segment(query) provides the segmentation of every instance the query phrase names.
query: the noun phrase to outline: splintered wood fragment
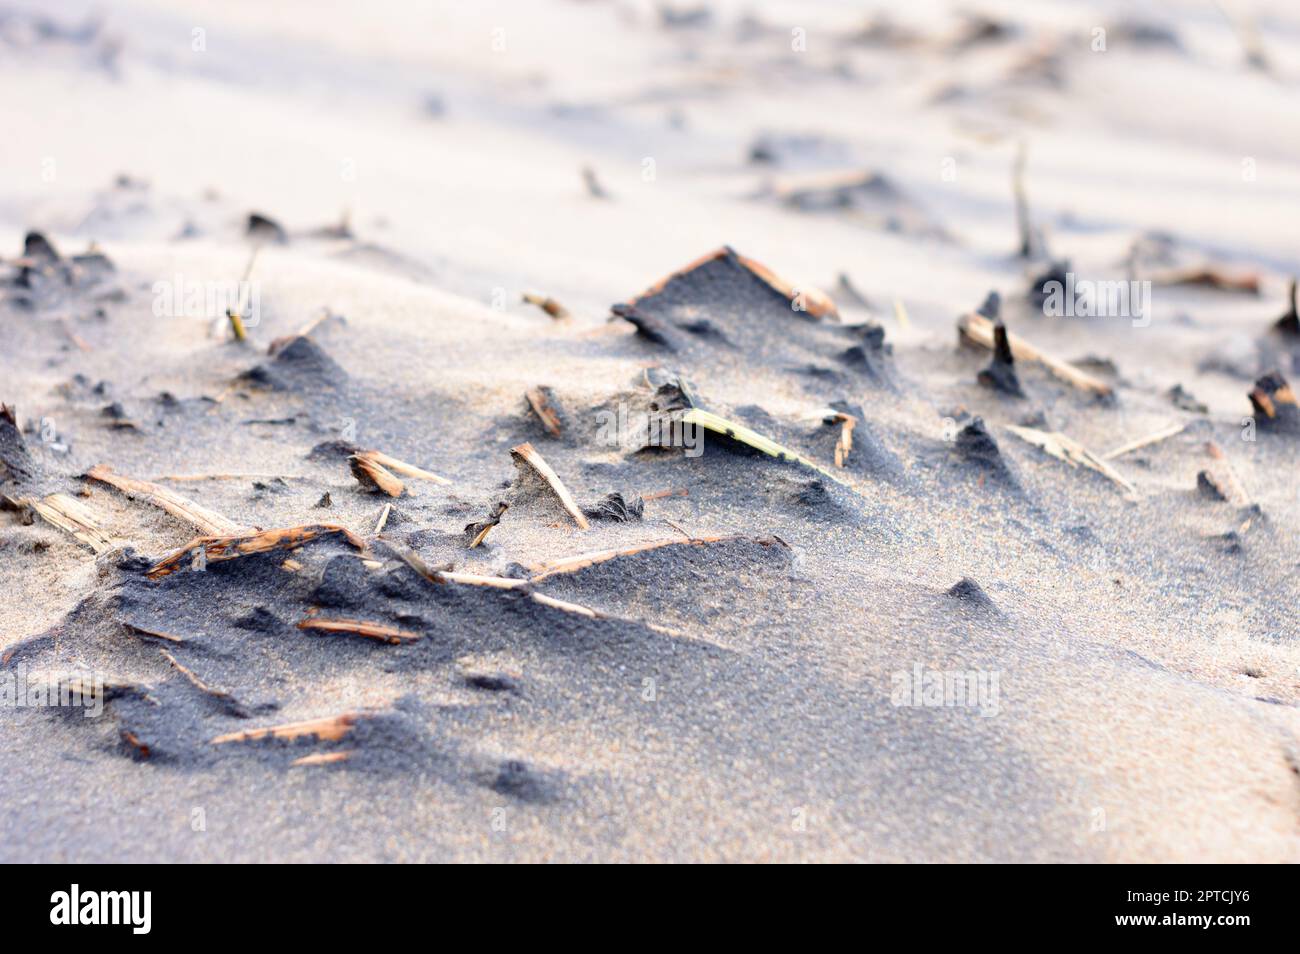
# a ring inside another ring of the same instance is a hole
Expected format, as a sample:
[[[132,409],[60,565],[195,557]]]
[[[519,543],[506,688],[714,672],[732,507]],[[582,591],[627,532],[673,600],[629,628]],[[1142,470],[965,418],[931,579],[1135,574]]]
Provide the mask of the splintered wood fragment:
[[[589,523],[576,503],[567,488],[543,457],[528,441],[511,449],[512,456],[518,462],[526,464],[542,478],[556,495],[565,509],[581,530],[589,530]]]
[[[145,575],[152,579],[161,578],[181,568],[196,550],[201,550],[205,563],[221,562],[253,554],[297,547],[316,538],[332,534],[340,534],[360,552],[366,549],[365,543],[350,531],[338,524],[309,524],[299,526],[227,535],[196,537],[184,546],[156,563]]]
[[[1059,432],[1048,432],[1021,426],[1007,425],[1007,429],[1023,440],[1043,450],[1050,455],[1077,468],[1080,464],[1101,474],[1119,486],[1131,500],[1136,498],[1136,489],[1112,467],[1075,440]]]
[[[376,536],[383,531],[392,509],[392,503],[386,503],[381,513],[373,532]]]
[[[835,414],[831,421],[841,423],[841,431],[834,450],[834,460],[836,468],[844,468],[846,459],[852,448],[852,435],[856,422],[856,417],[842,412]]]
[[[356,750],[343,750],[341,751],[309,754],[296,759],[290,764],[294,767],[333,764],[346,761],[352,757]]]
[[[169,513],[205,534],[221,536],[237,535],[250,532],[250,528],[244,527],[213,511],[169,489],[150,482],[116,474],[107,465],[97,465],[86,472],[89,478],[108,484],[127,494],[141,497],[148,503]]]
[[[271,738],[290,740],[305,737],[314,737],[322,741],[337,741],[350,733],[359,721],[373,716],[377,713],[366,711],[353,711],[310,720],[232,732],[220,735],[210,740],[210,744],[219,745],[234,742],[246,742]]]
[[[348,457],[351,472],[361,485],[368,490],[378,490],[392,497],[398,497],[404,492],[404,484],[381,464],[362,453]]]
[[[334,633],[349,633],[395,645],[420,639],[422,635],[407,631],[382,623],[361,620],[308,618],[298,622],[297,627],[303,630],[315,630]]]
[[[1186,429],[1186,423],[1178,423],[1148,435],[1134,440],[1104,454],[1101,459],[1107,461],[1115,459],[1131,452],[1160,442],[1177,435]]]
[[[360,451],[356,456],[365,458],[388,470],[413,478],[427,480],[438,484],[449,485],[451,481],[441,476],[408,463],[377,450]]]
[[[526,303],[537,306],[552,318],[558,321],[566,321],[571,317],[570,312],[554,299],[550,297],[530,292],[524,292],[521,299]]]
[[[1007,338],[1014,358],[1018,361],[1040,364],[1060,380],[1081,390],[1108,398],[1113,393],[1110,385],[1064,361],[1042,351],[1014,333],[1008,333]],[[958,319],[958,328],[963,339],[992,352],[996,345],[994,322],[984,316],[969,312]]]
[[[776,537],[746,537],[739,535],[723,535],[717,536],[674,538],[650,542],[623,549],[610,549],[585,553],[543,564],[537,570],[528,582],[537,583],[555,575],[572,573],[585,568],[619,558],[651,551],[670,546],[699,546],[723,542],[750,540],[765,546],[783,545]]]
[[[561,437],[561,422],[544,389],[540,387],[535,387],[526,391],[526,397],[532,410],[537,416],[548,433],[555,437]]]
[[[1226,455],[1216,442],[1210,441],[1205,444],[1205,451],[1212,461],[1207,470],[1214,479],[1215,484],[1228,501],[1238,506],[1247,506],[1251,501]]]
[[[474,549],[481,545],[491,530],[500,523],[502,517],[508,509],[509,505],[504,501],[499,501],[486,521],[469,524],[466,528],[466,533],[469,538],[468,549]]]
[[[64,493],[53,493],[40,500],[30,499],[25,501],[43,520],[68,533],[97,553],[110,549],[114,542],[100,526],[98,518],[90,508]]]

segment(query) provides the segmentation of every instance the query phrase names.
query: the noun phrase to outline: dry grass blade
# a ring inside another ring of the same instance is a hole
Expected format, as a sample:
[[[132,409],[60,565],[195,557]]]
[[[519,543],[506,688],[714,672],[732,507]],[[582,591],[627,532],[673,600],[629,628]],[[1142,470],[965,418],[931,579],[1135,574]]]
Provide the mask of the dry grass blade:
[[[544,564],[537,568],[537,572],[530,578],[529,582],[536,583],[555,575],[572,573],[585,568],[619,558],[651,551],[670,546],[699,546],[723,542],[750,540],[764,546],[785,545],[775,537],[746,537],[738,535],[722,535],[718,536],[675,538],[650,542],[623,549],[610,549],[585,553]]]
[[[268,738],[290,740],[306,737],[314,737],[322,741],[338,741],[352,731],[357,722],[375,715],[373,711],[353,711],[321,718],[227,733],[213,738],[209,744],[218,745],[234,742],[256,741]]]
[[[402,630],[386,624],[362,620],[307,618],[298,623],[297,628],[304,630],[315,630],[333,633],[349,633],[384,642],[393,645],[415,641],[421,638],[420,634]]]
[[[1107,461],[1112,460],[1131,452],[1160,442],[1176,435],[1184,431],[1187,425],[1183,423],[1173,425],[1151,434],[1125,444],[1103,455],[1101,459]]]
[[[172,653],[165,649],[159,649],[161,655],[192,685],[201,692],[219,700],[227,705],[233,711],[240,714],[244,714],[243,708],[229,692],[215,688],[209,685],[190,669],[179,662]]]
[[[53,493],[41,500],[29,500],[23,501],[46,522],[68,533],[97,553],[103,552],[113,546],[113,541],[101,527],[97,516],[90,508],[64,493]]]
[[[220,514],[162,486],[150,482],[116,474],[107,465],[98,465],[88,470],[87,477],[108,484],[127,494],[141,497],[148,503],[169,513],[205,534],[221,536],[237,535],[249,532],[251,528],[243,527]]]
[[[1008,333],[1007,337],[1014,358],[1018,361],[1038,363],[1059,379],[1076,388],[1105,397],[1112,396],[1113,390],[1110,385],[1062,360],[1046,353],[1014,334]],[[984,316],[969,312],[958,320],[959,332],[964,339],[992,352],[996,345],[994,322]]]
[[[321,536],[339,534],[360,551],[366,550],[365,543],[350,531],[338,524],[309,524],[292,527],[229,535],[197,537],[153,566],[146,574],[151,579],[160,578],[180,569],[186,558],[196,550],[202,549],[206,563],[220,562],[258,553],[262,553],[278,549],[292,549]]]
[[[744,444],[779,460],[795,462],[812,469],[841,485],[848,486],[839,477],[807,458],[750,428],[698,407],[693,407],[682,416],[683,423],[696,425]]]
[[[1082,465],[1103,475],[1123,489],[1130,499],[1136,498],[1136,489],[1107,463],[1073,439],[1059,432],[1048,432],[1022,426],[1008,425],[1007,429],[1023,440],[1040,448],[1050,455],[1075,467]]]
[[[540,387],[530,388],[526,393],[526,397],[532,410],[537,416],[548,433],[555,437],[561,437],[561,422],[544,389]]]
[[[355,479],[367,490],[378,490],[392,497],[399,497],[404,491],[404,484],[383,466],[364,454],[358,454],[347,458]]]
[[[369,450],[360,452],[355,456],[364,458],[386,469],[412,478],[421,479],[444,485],[450,485],[451,481],[441,476],[408,463],[377,450]]]
[[[512,449],[511,453],[516,461],[526,464],[542,478],[556,495],[564,508],[574,520],[580,529],[585,530],[589,529],[588,521],[576,504],[571,494],[555,472],[536,449],[527,442]]]
[[[183,644],[184,638],[175,635],[150,629],[128,622],[122,624],[128,629],[140,635],[148,637],[161,639],[176,644]]]

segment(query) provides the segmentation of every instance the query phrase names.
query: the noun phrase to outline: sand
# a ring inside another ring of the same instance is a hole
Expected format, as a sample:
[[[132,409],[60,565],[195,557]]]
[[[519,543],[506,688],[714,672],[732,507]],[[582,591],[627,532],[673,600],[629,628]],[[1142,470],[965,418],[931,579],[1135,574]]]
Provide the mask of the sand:
[[[317,4],[116,4],[108,14],[74,2],[0,10],[8,146],[0,155],[0,401],[15,406],[19,451],[1,436],[0,651],[4,672],[104,680],[103,714],[0,705],[0,857],[7,861],[1292,861],[1300,859],[1299,434],[1247,398],[1266,371],[1300,380],[1300,349],[1270,327],[1287,309],[1300,178],[1295,92],[1300,20],[1282,4],[1250,4],[1271,69],[1247,64],[1239,34],[1212,5],[1170,3],[1137,31],[1125,4],[984,4],[981,29],[948,3],[916,3],[885,21],[842,4],[710,4],[707,22],[669,24],[643,3],[370,4],[321,13]],[[300,546],[194,567],[195,525],[85,474],[96,465],[171,489],[240,529],[339,525]],[[991,353],[959,344],[956,324],[993,290],[1011,334],[1095,377],[1110,394],[1100,398],[1023,359],[1013,365],[1023,398],[978,383]],[[1035,278],[1063,259],[1084,280],[1152,280],[1144,318],[1048,316],[1029,296]],[[635,422],[652,405],[712,413],[781,445],[784,461],[707,430],[701,447],[646,447]],[[220,307],[176,316],[166,297],[237,281],[255,252],[256,319],[237,342]],[[1179,433],[1107,461],[1122,482],[1054,458],[1008,427],[1066,435],[1096,456],[1180,424]],[[981,692],[971,704],[898,705],[916,674],[969,674]],[[347,457],[373,449],[449,481],[395,472],[400,497],[362,487]],[[61,492],[90,510],[108,542],[92,548],[31,509]],[[529,442],[570,492],[587,530],[510,453]],[[1163,283],[1182,268],[1258,279],[1255,293]],[[1035,248],[1021,256],[1011,175],[1020,148]],[[398,641],[298,627],[316,619],[366,621]],[[212,739],[322,719],[297,739]],[[566,557],[668,544],[553,573]],[[29,231],[46,236],[60,259],[20,258]],[[839,415],[853,416],[852,446],[836,468]],[[557,416],[550,429],[525,398],[538,387]],[[248,234],[250,213],[270,218],[284,234]],[[522,295],[549,297],[569,314],[558,321]],[[509,505],[476,548],[471,540],[503,500]],[[1228,492],[1218,501],[1197,486],[1202,470]],[[674,284],[667,276],[728,248]],[[148,573],[177,552],[177,572]]]

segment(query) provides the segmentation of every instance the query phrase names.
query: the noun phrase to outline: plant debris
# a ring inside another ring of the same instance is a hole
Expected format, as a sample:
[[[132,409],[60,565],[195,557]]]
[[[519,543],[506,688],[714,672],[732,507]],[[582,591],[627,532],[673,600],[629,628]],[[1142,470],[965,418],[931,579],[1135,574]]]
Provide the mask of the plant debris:
[[[1014,368],[1014,359],[1005,325],[1000,318],[996,317],[997,305],[996,293],[990,293],[990,300],[994,314],[993,319],[993,356],[990,365],[979,372],[977,379],[979,383],[1001,393],[1016,397],[1025,397]],[[985,309],[990,306],[986,301]]]
[[[568,321],[571,317],[571,313],[553,298],[535,293],[525,292],[522,296],[523,302],[535,305],[556,321]]]
[[[370,492],[381,492],[392,497],[400,497],[404,491],[404,484],[385,467],[372,457],[365,454],[356,454],[348,458],[351,471],[362,488]]]
[[[555,472],[531,443],[526,442],[513,448],[511,454],[517,465],[525,466],[542,479],[556,496],[566,512],[570,515],[581,530],[589,529],[588,521],[576,504],[571,494]]]
[[[1059,379],[1076,388],[1104,398],[1113,397],[1113,390],[1110,385],[1064,361],[1042,351],[1016,335],[1007,333],[1007,342],[1014,359],[1026,362],[1040,364]],[[994,322],[980,314],[970,313],[958,319],[958,328],[962,339],[989,350],[995,350],[997,346]]]
[[[621,492],[614,492],[607,495],[595,505],[584,509],[584,513],[592,520],[605,520],[617,522],[628,522],[642,520],[644,512],[644,499],[634,494],[625,497]]]
[[[197,551],[201,553],[204,563],[223,562],[245,556],[281,549],[292,550],[311,540],[327,535],[339,534],[359,551],[366,551],[366,544],[350,531],[338,524],[306,524],[298,526],[235,534],[197,537],[153,565],[145,574],[151,579],[158,579],[181,569],[182,563]]]
[[[1023,440],[1040,448],[1050,455],[1075,467],[1082,465],[1101,474],[1121,488],[1130,499],[1136,499],[1136,488],[1108,464],[1071,438],[1059,432],[1048,432],[1032,428],[1013,425],[1007,425],[1007,429]]]
[[[86,476],[91,479],[111,485],[129,496],[142,497],[146,502],[167,512],[206,534],[217,536],[231,536],[248,532],[248,528],[243,527],[223,516],[185,497],[157,484],[114,473],[108,466],[100,464],[90,469]]]
[[[550,388],[542,387],[535,387],[526,391],[525,395],[531,409],[551,436],[559,438],[562,432],[561,420],[554,406],[554,397]]]
[[[313,630],[330,633],[350,633],[394,645],[415,641],[421,638],[420,634],[404,630],[382,623],[348,619],[329,619],[317,617],[310,617],[299,622],[296,627],[302,630]]]
[[[474,549],[482,544],[491,530],[500,523],[502,517],[510,507],[506,501],[499,501],[495,506],[485,521],[470,523],[465,528],[465,534],[468,541],[467,548]]]
[[[114,541],[101,527],[99,518],[90,508],[64,493],[53,493],[40,500],[29,500],[23,501],[45,521],[70,534],[98,554],[114,547]]]
[[[1259,379],[1249,394],[1250,400],[1261,426],[1286,431],[1300,431],[1300,409],[1294,392],[1283,376],[1276,370],[1268,373]]]

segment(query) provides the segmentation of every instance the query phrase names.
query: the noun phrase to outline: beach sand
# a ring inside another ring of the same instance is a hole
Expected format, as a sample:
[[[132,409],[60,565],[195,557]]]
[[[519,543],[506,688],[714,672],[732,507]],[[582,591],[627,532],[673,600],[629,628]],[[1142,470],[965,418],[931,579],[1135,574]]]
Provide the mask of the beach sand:
[[[7,861],[1300,861],[1300,428],[1285,393],[1257,384],[1270,370],[1300,380],[1300,338],[1275,329],[1300,262],[1299,15],[1282,3],[1242,4],[1235,25],[1210,3],[1170,2],[1139,22],[1119,3],[913,3],[889,16],[851,4],[447,3],[125,3],[6,3],[0,10],[6,148],[0,151],[0,400],[15,411],[0,427],[0,662],[13,677],[95,683],[103,711],[0,705],[0,859]],[[1009,333],[1062,363],[1055,371],[1018,353],[1018,397],[979,383],[992,353],[959,340],[957,327],[993,291]],[[1037,279],[1064,261],[1072,282],[1138,282],[1150,304],[1141,314],[1059,316],[1030,298]],[[713,430],[680,432],[697,446],[644,446],[649,413],[741,426],[781,446],[785,460]],[[206,509],[186,515],[87,474],[149,481]],[[263,530],[323,525],[288,545],[222,560]],[[354,476],[364,450],[388,456],[399,497]],[[574,512],[512,450],[528,443],[568,491]],[[1032,248],[1022,257],[1012,174],[1020,157]],[[1092,456],[1066,462],[1035,445],[1059,433]],[[67,501],[98,528],[79,539],[66,526]],[[247,337],[234,341],[222,296],[232,291]]]

